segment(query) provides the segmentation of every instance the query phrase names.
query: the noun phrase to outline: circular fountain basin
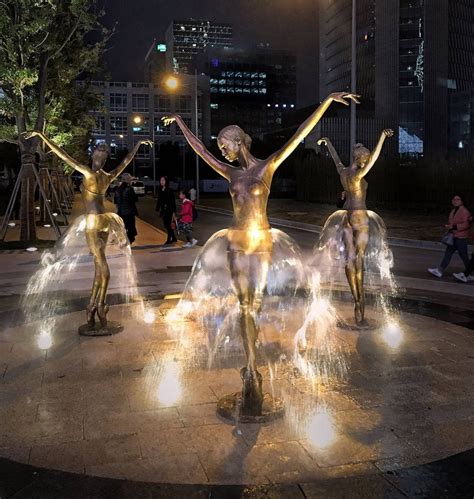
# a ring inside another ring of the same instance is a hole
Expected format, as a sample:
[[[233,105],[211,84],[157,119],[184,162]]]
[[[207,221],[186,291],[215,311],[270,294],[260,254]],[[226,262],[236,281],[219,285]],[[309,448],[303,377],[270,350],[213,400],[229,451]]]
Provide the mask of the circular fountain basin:
[[[80,337],[76,328],[84,321],[84,310],[57,317],[55,329],[48,337],[36,322],[0,331],[2,381],[0,385],[0,456],[42,467],[100,476],[154,482],[259,484],[273,482],[288,482],[371,473],[424,463],[471,448],[474,442],[474,420],[472,414],[474,370],[474,344],[470,330],[423,316],[401,313],[396,324],[386,324],[372,331],[334,330],[334,339],[344,351],[349,365],[347,377],[313,385],[291,364],[298,311],[286,318],[285,329],[273,327],[271,321],[262,325],[262,346],[277,362],[259,365],[265,392],[284,400],[286,412],[281,419],[263,424],[230,424],[216,413],[218,399],[241,388],[239,371],[246,359],[239,343],[230,341],[210,366],[205,352],[210,333],[192,320],[182,321],[182,328],[195,345],[202,345],[202,351],[194,354],[177,349],[176,320],[169,324],[170,311],[177,302],[169,300],[155,302],[156,320],[151,324],[139,323],[132,313],[134,305],[110,307],[109,318],[121,323],[125,330],[119,335],[96,338]],[[350,315],[352,305],[342,303],[337,306],[342,315]]]

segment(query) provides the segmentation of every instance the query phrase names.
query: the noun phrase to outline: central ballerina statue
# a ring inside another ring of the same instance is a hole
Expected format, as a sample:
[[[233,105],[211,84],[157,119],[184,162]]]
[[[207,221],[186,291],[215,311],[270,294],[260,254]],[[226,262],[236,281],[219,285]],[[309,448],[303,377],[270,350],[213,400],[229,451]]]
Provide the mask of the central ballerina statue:
[[[80,327],[80,333],[90,335],[95,325],[95,315],[97,314],[101,327],[93,335],[107,334],[107,315],[109,307],[106,303],[106,298],[110,276],[110,272],[105,252],[112,224],[118,225],[122,228],[121,232],[125,236],[125,229],[121,220],[114,214],[109,212],[104,204],[106,192],[112,182],[122,173],[132,160],[142,144],[153,146],[152,142],[148,140],[142,140],[137,143],[132,151],[128,153],[122,161],[114,170],[107,172],[103,170],[108,154],[108,145],[99,143],[92,155],[92,166],[83,165],[70,156],[43,133],[38,131],[33,131],[26,134],[26,139],[38,135],[44,142],[58,157],[75,170],[84,176],[81,188],[83,204],[84,204],[86,225],[85,230],[87,243],[90,251],[94,258],[95,270],[94,280],[87,310],[87,324],[85,328]]]
[[[259,333],[256,318],[260,311],[269,268],[271,263],[273,246],[271,230],[267,216],[267,205],[272,179],[276,170],[309,133],[320,120],[333,101],[348,105],[347,98],[357,102],[357,96],[349,93],[340,92],[329,95],[298,129],[292,138],[279,150],[264,160],[255,158],[250,152],[251,138],[237,125],[228,126],[221,130],[217,139],[218,146],[224,158],[230,162],[238,161],[240,167],[236,168],[215,158],[189,129],[179,115],[171,115],[163,118],[165,126],[176,122],[194,151],[211,167],[229,182],[229,189],[233,204],[234,218],[232,226],[227,231],[228,264],[233,286],[239,302],[241,332],[248,365],[240,370],[243,383],[241,408],[241,415],[258,416],[262,414],[263,395],[261,374],[257,371],[256,358],[257,341]]]

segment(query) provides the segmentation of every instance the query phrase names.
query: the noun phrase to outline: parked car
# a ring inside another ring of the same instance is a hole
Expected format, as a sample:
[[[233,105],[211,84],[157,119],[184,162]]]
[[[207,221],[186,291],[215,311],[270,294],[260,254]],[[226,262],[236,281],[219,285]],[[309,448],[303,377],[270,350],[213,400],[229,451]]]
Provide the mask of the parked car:
[[[139,196],[144,196],[145,194],[145,184],[141,181],[135,181],[130,183],[131,187],[133,187],[135,194],[137,194]]]

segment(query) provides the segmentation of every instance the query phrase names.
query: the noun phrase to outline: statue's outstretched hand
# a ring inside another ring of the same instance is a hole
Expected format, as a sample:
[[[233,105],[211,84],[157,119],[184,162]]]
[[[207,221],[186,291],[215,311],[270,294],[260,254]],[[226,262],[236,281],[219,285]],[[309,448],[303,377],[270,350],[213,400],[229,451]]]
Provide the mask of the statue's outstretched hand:
[[[347,106],[349,105],[348,99],[349,100],[351,100],[357,104],[361,103],[360,102],[359,100],[360,96],[361,95],[344,92],[336,92],[329,95],[330,96],[328,97],[334,101],[341,103]]]
[[[153,141],[149,140],[142,140],[139,142],[143,145],[148,145],[149,147],[153,147]]]
[[[324,137],[320,138],[317,142],[318,147],[319,146],[323,145],[327,145],[328,144],[328,140],[330,140],[326,137]]]
[[[22,134],[26,140],[30,139],[36,136],[40,136],[42,134],[39,132],[34,130],[32,131],[23,132],[23,134]]]
[[[387,137],[392,137],[394,135],[394,131],[391,129],[384,129],[382,133]]]
[[[162,120],[165,126],[167,126],[171,124],[176,121],[177,116],[176,114],[173,114],[169,115],[162,117]]]

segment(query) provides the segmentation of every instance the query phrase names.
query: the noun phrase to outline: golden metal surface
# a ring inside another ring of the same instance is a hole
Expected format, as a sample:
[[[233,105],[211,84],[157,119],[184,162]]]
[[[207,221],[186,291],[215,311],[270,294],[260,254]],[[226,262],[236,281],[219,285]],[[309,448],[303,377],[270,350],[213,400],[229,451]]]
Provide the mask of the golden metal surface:
[[[83,165],[71,157],[61,148],[41,132],[33,131],[26,134],[26,139],[35,136],[40,137],[51,150],[62,160],[84,176],[81,188],[81,193],[86,215],[86,225],[85,229],[87,244],[94,258],[95,274],[89,302],[87,309],[87,322],[90,327],[94,326],[96,313],[99,319],[102,328],[107,328],[107,314],[109,307],[106,303],[106,297],[110,276],[110,272],[106,257],[106,247],[109,235],[110,223],[110,217],[104,204],[105,194],[112,181],[122,173],[131,161],[142,144],[153,146],[152,142],[148,140],[143,140],[137,143],[133,149],[113,171],[107,173],[102,169],[108,156],[108,146],[100,143],[92,153],[92,166]]]
[[[326,145],[337,168],[345,194],[345,202],[344,207],[348,215],[344,219],[344,242],[346,253],[346,261],[345,272],[354,301],[354,312],[356,324],[362,327],[365,323],[364,265],[364,259],[369,239],[369,220],[366,205],[366,195],[368,184],[364,178],[374,165],[379,157],[386,138],[393,136],[393,130],[385,128],[382,132],[375,149],[371,152],[360,144],[355,144],[353,152],[353,161],[350,167],[345,167],[330,140],[326,137],[319,140],[318,145]]]
[[[243,382],[241,415],[257,415],[262,413],[263,396],[261,376],[256,367],[257,342],[259,333],[256,318],[260,311],[263,294],[271,261],[272,249],[272,239],[267,214],[267,205],[272,179],[276,170],[317,124],[331,104],[335,101],[348,105],[348,99],[357,102],[357,95],[340,92],[329,95],[298,129],[293,137],[279,150],[266,159],[257,159],[250,153],[251,139],[240,127],[233,125],[225,127],[219,134],[217,141],[223,157],[230,162],[238,161],[240,167],[234,167],[217,159],[209,152],[200,139],[193,134],[179,115],[171,115],[163,118],[165,126],[176,122],[192,148],[204,161],[229,182],[229,191],[232,199],[234,215],[233,222],[227,233],[228,241],[228,262],[233,285],[240,307],[240,320],[242,337],[247,359],[247,366],[243,368],[241,374]]]

